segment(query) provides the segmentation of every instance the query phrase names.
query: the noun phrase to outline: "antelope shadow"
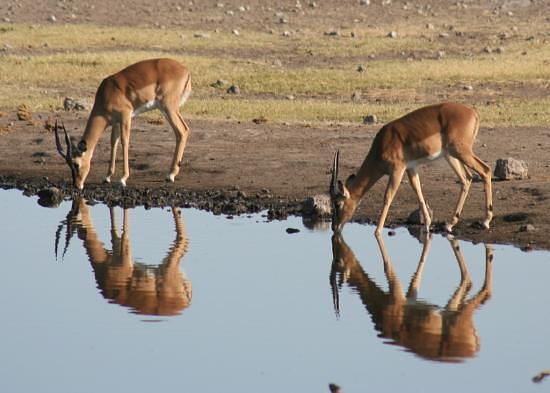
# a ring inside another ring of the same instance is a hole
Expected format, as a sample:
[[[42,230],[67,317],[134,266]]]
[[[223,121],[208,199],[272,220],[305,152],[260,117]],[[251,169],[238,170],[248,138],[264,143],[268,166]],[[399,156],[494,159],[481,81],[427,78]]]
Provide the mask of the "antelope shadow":
[[[457,241],[453,239],[449,241],[460,270],[460,283],[445,306],[441,307],[418,299],[417,294],[420,288],[422,274],[431,243],[431,235],[425,235],[421,256],[416,270],[405,293],[390,261],[383,239],[377,238],[383,260],[385,276],[388,283],[388,292],[381,289],[363,268],[351,249],[344,240],[341,234],[335,234],[332,238],[333,259],[330,276],[335,312],[340,315],[340,306],[339,293],[344,283],[355,290],[370,316],[381,338],[388,339],[390,344],[397,345],[425,359],[444,362],[456,362],[475,356],[480,347],[480,341],[474,323],[473,315],[478,308],[490,298],[492,289],[492,272],[493,250],[486,245],[485,273],[483,285],[477,293],[467,298],[473,284]]]
[[[100,240],[93,223],[90,209],[83,198],[73,200],[72,207],[66,218],[59,226],[56,233],[55,252],[57,258],[62,229],[66,227],[66,233],[63,257],[75,232],[82,242],[93,270],[98,289],[104,298],[110,302],[129,308],[136,314],[167,316],[178,315],[191,304],[192,288],[191,282],[180,269],[180,263],[188,248],[188,241],[182,216],[178,208],[171,208],[175,229],[176,237],[166,256],[157,267],[137,262],[133,259],[130,235],[130,209],[123,209],[122,233],[118,228],[114,207],[109,207],[111,244],[109,248]]]

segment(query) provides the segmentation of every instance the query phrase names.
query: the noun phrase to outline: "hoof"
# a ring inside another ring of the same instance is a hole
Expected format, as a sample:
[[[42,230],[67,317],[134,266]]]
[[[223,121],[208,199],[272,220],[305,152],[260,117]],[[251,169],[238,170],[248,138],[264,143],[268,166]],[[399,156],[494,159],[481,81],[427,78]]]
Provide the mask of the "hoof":
[[[111,182],[111,180],[109,176],[105,178],[103,182],[105,184],[110,184]]]
[[[126,181],[122,179],[121,178],[120,183],[122,187],[122,188],[126,188]]]
[[[453,230],[453,225],[451,224],[446,224],[444,228],[446,233],[452,234]]]
[[[174,183],[175,181],[175,175],[171,174],[169,174],[165,179],[166,182]]]

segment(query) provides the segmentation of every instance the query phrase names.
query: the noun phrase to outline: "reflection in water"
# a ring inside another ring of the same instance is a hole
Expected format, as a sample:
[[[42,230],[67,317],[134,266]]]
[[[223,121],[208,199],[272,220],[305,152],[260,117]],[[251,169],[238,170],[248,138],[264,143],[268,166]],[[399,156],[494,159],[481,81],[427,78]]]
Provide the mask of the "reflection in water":
[[[115,209],[110,206],[111,238],[111,250],[107,249],[99,238],[94,227],[89,207],[81,197],[73,202],[73,206],[66,219],[59,227],[56,236],[56,256],[62,225],[66,225],[66,234],[64,254],[74,232],[78,232],[78,238],[82,240],[94,273],[98,288],[104,297],[111,302],[131,308],[136,314],[159,315],[167,316],[177,315],[190,304],[192,293],[191,281],[180,271],[180,262],[187,249],[188,243],[184,225],[179,209],[171,208],[175,226],[176,238],[167,255],[159,266],[153,267],[133,261],[130,238],[129,209],[123,209],[123,221],[122,234],[120,234],[116,224]]]
[[[340,234],[332,236],[333,261],[330,277],[335,310],[339,314],[339,290],[344,282],[357,291],[381,336],[392,340],[392,344],[397,344],[426,359],[441,361],[458,361],[464,358],[473,357],[479,349],[479,341],[474,324],[473,317],[475,310],[491,297],[493,251],[486,245],[486,263],[484,284],[477,294],[467,300],[466,297],[472,286],[472,282],[456,240],[449,240],[460,269],[461,277],[459,285],[444,308],[417,299],[417,294],[420,287],[421,276],[431,243],[431,235],[425,236],[423,249],[417,269],[412,278],[406,295],[390,262],[382,237],[378,239],[384,265],[384,269],[389,288],[388,292],[382,291],[363,269],[353,253]]]

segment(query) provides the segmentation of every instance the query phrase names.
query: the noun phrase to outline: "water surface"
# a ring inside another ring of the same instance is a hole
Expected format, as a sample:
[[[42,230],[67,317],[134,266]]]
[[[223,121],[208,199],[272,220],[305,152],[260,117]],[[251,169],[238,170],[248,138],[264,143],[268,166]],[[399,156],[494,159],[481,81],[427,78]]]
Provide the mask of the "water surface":
[[[53,210],[39,207],[34,198],[24,198],[16,191],[0,191],[0,211],[2,324],[0,328],[0,392],[196,391],[201,392],[326,392],[329,381],[340,384],[345,392],[447,391],[538,392],[548,388],[550,381],[534,384],[530,379],[541,370],[550,368],[549,252],[524,253],[513,247],[454,242],[437,235],[426,245],[401,228],[393,238],[385,235],[382,249],[376,241],[371,227],[354,224],[346,226],[342,237],[331,238],[331,231],[308,230],[298,218],[269,223],[260,215],[230,219],[190,209],[110,209],[104,205],[80,206],[71,217],[70,201]],[[284,231],[290,226],[301,230],[291,236]],[[63,256],[67,232],[73,235]],[[59,228],[58,256],[54,245]]]

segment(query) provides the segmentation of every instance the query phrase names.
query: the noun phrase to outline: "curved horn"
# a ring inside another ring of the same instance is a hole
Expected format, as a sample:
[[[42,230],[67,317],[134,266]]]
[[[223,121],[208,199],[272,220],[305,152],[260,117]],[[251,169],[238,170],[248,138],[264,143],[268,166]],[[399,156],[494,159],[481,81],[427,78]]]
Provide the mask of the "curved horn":
[[[73,157],[72,146],[71,140],[68,132],[62,121],[61,127],[58,126],[58,121],[56,118],[55,127],[55,138],[57,150],[58,152],[64,159],[68,165],[71,171],[72,178],[73,184],[73,188],[76,184],[76,180],[77,170],[72,161]],[[62,128],[64,132],[65,142],[67,149],[66,153],[64,152],[60,141],[59,132],[58,133],[59,128]]]
[[[332,173],[330,187],[330,192],[331,196],[333,196],[337,194],[338,185],[337,184],[338,180],[339,158],[339,148],[334,155],[332,170]]]

